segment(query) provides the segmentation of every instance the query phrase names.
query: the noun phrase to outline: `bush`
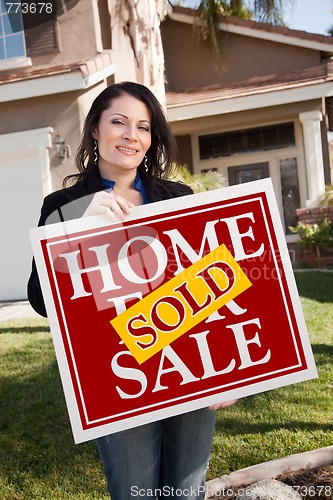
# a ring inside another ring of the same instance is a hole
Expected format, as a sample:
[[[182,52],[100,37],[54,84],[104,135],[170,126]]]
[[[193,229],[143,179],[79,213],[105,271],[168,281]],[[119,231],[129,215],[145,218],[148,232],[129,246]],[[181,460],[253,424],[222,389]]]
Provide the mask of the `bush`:
[[[183,182],[192,188],[195,194],[196,193],[207,191],[227,186],[223,175],[216,171],[211,171],[195,174],[191,174],[186,165],[175,165],[174,168],[176,174],[169,179]]]
[[[325,194],[321,197],[320,202],[320,206],[323,207],[333,207],[333,185],[327,185],[325,189]]]
[[[333,223],[326,219],[324,219],[319,222],[314,224],[307,224],[299,221],[296,227],[290,227],[291,232],[300,236],[299,244],[301,248],[305,248],[312,249],[316,250],[318,258],[320,249],[326,249],[333,246]]]

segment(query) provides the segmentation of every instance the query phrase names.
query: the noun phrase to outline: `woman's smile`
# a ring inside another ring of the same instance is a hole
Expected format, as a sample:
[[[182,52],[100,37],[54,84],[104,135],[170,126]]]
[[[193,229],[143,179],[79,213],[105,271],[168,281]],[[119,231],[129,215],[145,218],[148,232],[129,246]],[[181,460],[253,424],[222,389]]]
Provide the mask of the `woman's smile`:
[[[121,152],[127,154],[134,154],[138,153],[138,150],[136,149],[126,147],[122,146],[117,146],[116,149]]]

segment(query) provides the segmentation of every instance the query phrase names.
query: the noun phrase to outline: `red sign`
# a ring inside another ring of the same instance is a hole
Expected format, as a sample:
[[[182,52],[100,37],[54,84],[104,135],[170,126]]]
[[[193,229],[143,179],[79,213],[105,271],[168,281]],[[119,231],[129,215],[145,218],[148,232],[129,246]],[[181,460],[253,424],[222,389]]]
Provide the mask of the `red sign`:
[[[137,207],[125,222],[111,223],[101,216],[83,218],[31,230],[33,247],[46,305],[75,441],[79,442],[224,401],[245,396],[313,378],[317,375],[283,231],[270,179]]]

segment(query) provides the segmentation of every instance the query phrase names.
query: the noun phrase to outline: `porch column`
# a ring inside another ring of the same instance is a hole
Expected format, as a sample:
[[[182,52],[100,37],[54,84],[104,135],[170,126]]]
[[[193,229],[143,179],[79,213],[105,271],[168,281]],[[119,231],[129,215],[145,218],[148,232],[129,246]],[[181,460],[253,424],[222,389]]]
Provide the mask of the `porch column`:
[[[306,202],[307,208],[317,206],[319,198],[325,191],[324,169],[322,144],[321,137],[321,127],[320,123],[323,118],[322,113],[318,110],[314,110],[314,111],[299,113],[299,119],[302,124],[306,172],[308,193]]]

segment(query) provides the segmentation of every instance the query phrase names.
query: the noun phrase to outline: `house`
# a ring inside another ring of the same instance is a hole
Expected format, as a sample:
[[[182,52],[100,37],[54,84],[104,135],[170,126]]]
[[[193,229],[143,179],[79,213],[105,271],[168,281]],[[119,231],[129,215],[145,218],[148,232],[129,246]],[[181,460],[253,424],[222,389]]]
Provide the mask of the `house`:
[[[43,197],[61,186],[63,178],[74,171],[75,152],[79,144],[84,119],[92,101],[108,84],[124,80],[132,80],[148,85],[166,107],[168,118],[179,145],[181,162],[186,163],[195,173],[215,168],[222,173],[229,185],[267,176],[272,178],[286,232],[287,242],[296,237],[288,234],[288,228],[295,220],[296,208],[315,206],[326,182],[331,182],[327,133],[333,126],[333,38],[290,30],[231,17],[219,26],[225,33],[225,53],[221,71],[215,69],[209,47],[197,44],[191,35],[195,14],[193,10],[179,7],[170,8],[165,0],[142,0],[138,2],[122,2],[118,0],[64,0],[61,4],[64,9],[38,23],[35,17],[18,11],[15,15],[4,10],[4,2],[0,4],[0,195],[1,212],[0,219],[0,301],[24,299],[31,263],[29,228],[36,226]]]
[[[56,5],[62,9],[51,16],[37,17],[39,12],[22,13],[16,4],[0,2],[0,232],[1,236],[0,255],[0,301],[26,299],[26,285],[31,267],[32,251],[29,238],[29,229],[36,226],[44,196],[61,187],[64,177],[74,171],[75,153],[79,144],[84,120],[94,98],[109,84],[124,80],[133,80],[148,85],[163,102],[165,98],[164,83],[164,63],[159,25],[165,14],[165,0],[146,0],[142,2],[125,2],[102,0],[67,0],[44,4],[51,14]]]
[[[292,245],[296,235],[291,235],[288,227],[297,223],[296,208],[316,206],[325,189],[325,184],[331,184],[331,177],[328,133],[333,130],[333,37],[314,34],[233,17],[220,21],[220,28],[223,32],[225,49],[221,59],[221,68],[216,69],[210,48],[202,43],[198,44],[193,35],[194,11],[176,6],[161,25],[166,69],[167,111],[172,130],[178,141],[181,154],[181,163],[189,164],[195,173],[216,170],[223,174],[227,184],[231,185],[271,176],[288,244]]]

